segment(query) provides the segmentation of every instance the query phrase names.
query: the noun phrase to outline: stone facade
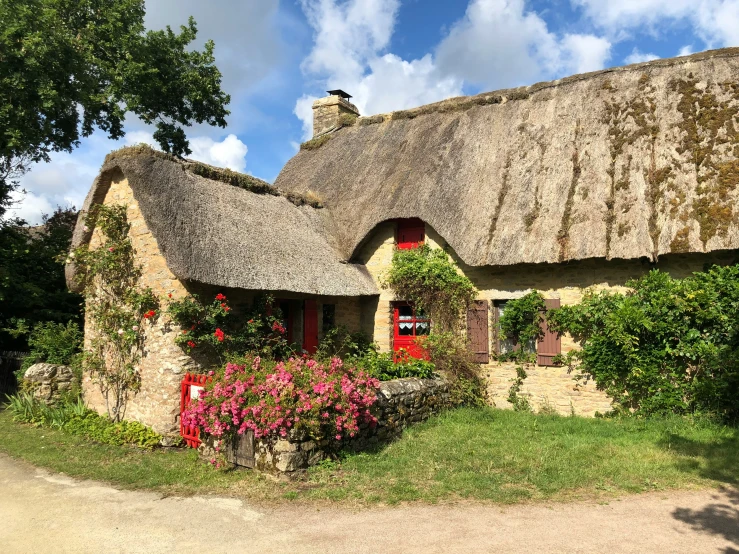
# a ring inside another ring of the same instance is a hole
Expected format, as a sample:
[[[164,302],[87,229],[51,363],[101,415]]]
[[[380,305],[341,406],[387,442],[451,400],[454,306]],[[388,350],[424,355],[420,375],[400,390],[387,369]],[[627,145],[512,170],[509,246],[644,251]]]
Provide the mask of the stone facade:
[[[674,277],[684,277],[703,269],[705,264],[729,264],[736,258],[736,251],[727,251],[704,254],[679,254],[664,256],[656,265],[644,260],[587,260],[562,264],[541,264],[471,267],[462,262],[442,237],[426,224],[425,242],[431,246],[445,248],[462,273],[469,277],[479,291],[478,299],[489,300],[489,347],[491,362],[483,366],[483,375],[487,378],[489,398],[497,407],[506,408],[511,407],[507,400],[508,391],[516,375],[515,364],[493,361],[498,343],[494,309],[495,302],[518,298],[532,290],[539,290],[545,298],[559,299],[562,305],[572,305],[580,302],[586,289],[598,290],[627,291],[626,281],[640,276],[655,268],[668,272]],[[528,377],[524,382],[521,393],[528,396],[534,409],[553,408],[563,414],[593,415],[597,412],[607,412],[611,409],[610,401],[604,393],[597,390],[593,381],[576,382],[565,368],[532,366],[527,369]],[[379,286],[391,264],[395,238],[395,222],[384,222],[376,227],[355,255],[356,261],[364,264]],[[392,303],[395,299],[390,291],[382,289],[374,317],[363,316],[363,329],[370,333],[383,351],[392,350]],[[566,335],[561,338],[562,353],[566,353],[578,347],[570,336]]]
[[[359,112],[356,106],[347,100],[337,95],[333,95],[316,100],[313,104],[313,137],[319,135],[339,126],[340,122],[341,116],[345,114],[351,116],[359,116]]]
[[[381,383],[373,412],[379,420],[375,428],[363,423],[358,437],[344,445],[356,451],[367,449],[398,437],[407,426],[427,419],[450,405],[448,384],[444,380],[406,378]],[[287,438],[274,440],[254,440],[251,431],[227,446],[212,440],[204,442],[199,449],[201,456],[207,459],[214,458],[218,446],[229,463],[272,473],[291,473],[314,465],[327,457],[331,445],[328,440],[316,441],[299,432],[292,432]]]
[[[141,387],[137,394],[131,395],[127,403],[125,417],[151,426],[156,432],[165,435],[177,433],[179,426],[180,383],[185,372],[199,370],[199,365],[174,344],[177,331],[164,314],[154,323],[145,323],[145,345],[139,368],[141,379]],[[104,201],[106,205],[126,205],[132,244],[136,254],[136,261],[144,267],[140,285],[151,288],[163,301],[169,293],[174,298],[183,298],[187,293],[187,289],[170,271],[154,237],[148,228],[127,180],[121,178],[113,181]],[[90,375],[84,375],[82,384],[84,397],[89,406],[101,413],[106,413],[105,399]],[[85,345],[89,345],[94,332],[90,319],[85,324]],[[90,248],[97,248],[101,243],[101,233],[96,229],[90,242]]]
[[[55,404],[66,393],[70,392],[73,386],[74,378],[74,373],[68,366],[44,363],[38,363],[29,367],[26,371],[23,378],[23,388],[31,392],[34,398],[48,404]]]

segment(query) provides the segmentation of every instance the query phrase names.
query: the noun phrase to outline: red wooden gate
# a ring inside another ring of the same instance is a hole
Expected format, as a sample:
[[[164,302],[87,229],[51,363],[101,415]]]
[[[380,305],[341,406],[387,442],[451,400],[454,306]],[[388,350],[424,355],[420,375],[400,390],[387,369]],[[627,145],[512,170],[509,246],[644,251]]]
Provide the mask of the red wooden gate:
[[[183,425],[182,414],[190,405],[192,401],[197,399],[199,394],[205,385],[210,379],[207,375],[186,373],[181,383],[180,433],[188,447],[197,448],[200,444],[200,427],[193,425]]]

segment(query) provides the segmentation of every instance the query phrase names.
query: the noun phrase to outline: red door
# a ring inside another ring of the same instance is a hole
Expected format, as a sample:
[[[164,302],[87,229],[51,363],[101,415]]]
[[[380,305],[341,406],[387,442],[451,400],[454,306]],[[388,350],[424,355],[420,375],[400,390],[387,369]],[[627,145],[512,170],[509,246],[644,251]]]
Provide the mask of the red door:
[[[304,307],[304,334],[303,349],[306,350],[309,354],[313,354],[316,352],[318,345],[318,315],[317,304],[315,300],[306,300]]]
[[[430,332],[430,320],[422,312],[415,310],[413,306],[406,302],[398,302],[394,304],[394,330],[393,351],[398,352],[403,351],[414,358],[423,359],[428,359],[428,354],[423,347],[418,344],[418,339],[428,335]]]

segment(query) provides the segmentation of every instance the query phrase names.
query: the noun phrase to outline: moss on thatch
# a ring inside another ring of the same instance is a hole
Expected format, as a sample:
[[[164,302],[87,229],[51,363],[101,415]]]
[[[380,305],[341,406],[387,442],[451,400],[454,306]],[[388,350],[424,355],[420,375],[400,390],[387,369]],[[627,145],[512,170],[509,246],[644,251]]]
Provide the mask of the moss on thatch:
[[[332,137],[332,135],[328,133],[318,136],[305,142],[300,145],[300,150],[315,150],[319,148],[329,141]]]
[[[198,162],[189,162],[183,165],[188,171],[211,180],[218,181],[250,191],[259,194],[266,194],[279,195],[279,191],[266,182],[248,175],[239,173],[226,168],[219,168]]]

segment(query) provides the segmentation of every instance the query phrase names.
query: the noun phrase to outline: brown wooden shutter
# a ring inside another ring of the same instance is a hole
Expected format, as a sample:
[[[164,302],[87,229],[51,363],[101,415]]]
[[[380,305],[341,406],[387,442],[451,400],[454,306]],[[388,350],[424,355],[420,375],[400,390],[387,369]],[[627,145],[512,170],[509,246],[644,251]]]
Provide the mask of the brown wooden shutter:
[[[477,300],[472,303],[467,313],[467,335],[470,347],[474,355],[474,361],[477,363],[489,363],[489,333],[488,316],[489,304],[487,300]]]
[[[554,366],[553,358],[557,355],[561,353],[561,342],[560,335],[551,331],[548,326],[545,317],[540,323],[543,334],[537,345],[537,364],[540,366]],[[560,299],[545,299],[545,305],[548,310],[560,307]]]

